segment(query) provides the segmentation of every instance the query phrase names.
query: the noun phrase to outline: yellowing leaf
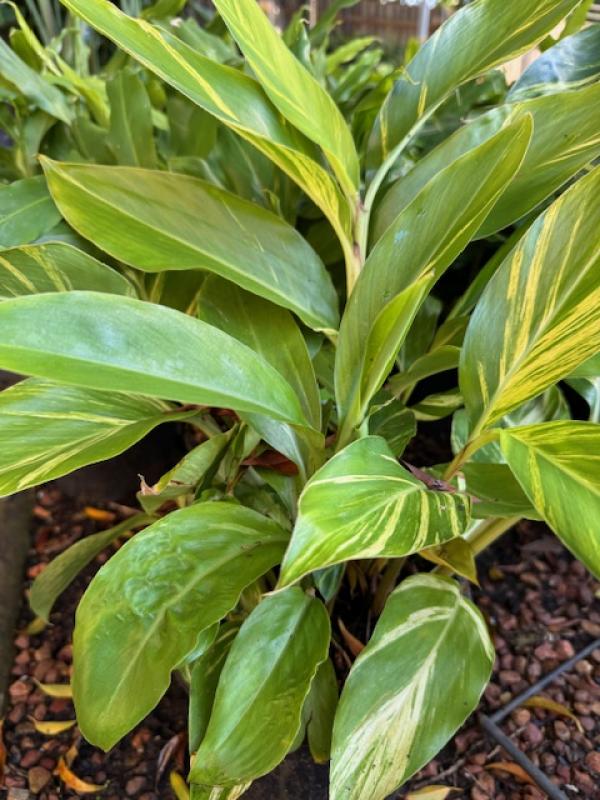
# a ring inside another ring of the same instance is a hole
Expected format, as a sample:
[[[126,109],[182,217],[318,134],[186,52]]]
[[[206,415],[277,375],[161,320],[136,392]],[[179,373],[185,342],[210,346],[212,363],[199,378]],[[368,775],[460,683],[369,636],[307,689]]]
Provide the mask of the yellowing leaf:
[[[86,506],[84,509],[84,513],[87,518],[94,521],[109,523],[114,522],[116,515],[112,512],[94,507],[90,506]]]
[[[106,788],[107,784],[99,785],[89,783],[80,779],[71,771],[62,757],[61,757],[55,772],[66,786],[78,794],[91,794],[102,791]]]
[[[179,773],[172,771],[170,774],[170,785],[177,799],[178,800],[189,800],[190,796],[189,790],[185,781]]]
[[[30,716],[30,720],[34,726],[37,732],[47,736],[55,736],[73,728],[76,724],[76,720],[54,721],[40,721]]]
[[[584,730],[581,723],[577,717],[568,707],[549,698],[539,695],[535,695],[524,702],[523,705],[530,708],[540,708],[572,719],[579,730],[582,734]]]
[[[72,688],[70,684],[44,684],[34,679],[36,684],[41,691],[48,696],[55,698],[66,699],[72,699]]]
[[[496,762],[486,765],[486,768],[494,770],[507,772],[515,777],[523,783],[535,785],[535,783],[525,770],[522,767],[515,763],[502,761],[503,762]]]
[[[342,620],[338,618],[338,625],[345,643],[352,654],[356,657],[364,650],[365,644],[352,634],[348,630]]]
[[[39,634],[44,630],[47,624],[45,620],[38,616],[23,630],[23,633],[30,636]]]

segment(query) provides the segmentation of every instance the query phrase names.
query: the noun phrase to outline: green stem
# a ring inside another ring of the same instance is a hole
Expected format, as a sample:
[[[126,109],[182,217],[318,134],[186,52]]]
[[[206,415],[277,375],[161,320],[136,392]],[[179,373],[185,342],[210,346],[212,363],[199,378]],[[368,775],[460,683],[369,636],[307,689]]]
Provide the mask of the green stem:
[[[479,555],[484,550],[490,546],[505,533],[521,520],[521,516],[515,516],[506,518],[492,518],[484,520],[464,536],[465,540],[470,543],[475,555]]]
[[[460,469],[462,465],[468,461],[475,452],[498,437],[498,431],[494,429],[482,433],[474,432],[471,438],[464,447],[454,458],[445,471],[444,476],[444,481],[450,481]]]

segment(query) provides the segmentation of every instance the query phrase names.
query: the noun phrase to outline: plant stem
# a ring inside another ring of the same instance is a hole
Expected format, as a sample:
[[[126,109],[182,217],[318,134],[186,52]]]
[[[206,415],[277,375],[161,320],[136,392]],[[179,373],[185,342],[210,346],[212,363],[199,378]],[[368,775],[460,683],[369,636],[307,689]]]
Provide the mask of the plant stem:
[[[464,536],[465,540],[470,543],[475,555],[478,555],[484,550],[491,545],[505,533],[521,520],[522,516],[515,516],[506,518],[490,518],[483,521]]]
[[[444,474],[444,480],[447,481],[451,480],[465,462],[478,450],[485,445],[495,440],[498,436],[498,431],[495,429],[479,434],[476,432],[463,448],[454,458],[448,466]]]

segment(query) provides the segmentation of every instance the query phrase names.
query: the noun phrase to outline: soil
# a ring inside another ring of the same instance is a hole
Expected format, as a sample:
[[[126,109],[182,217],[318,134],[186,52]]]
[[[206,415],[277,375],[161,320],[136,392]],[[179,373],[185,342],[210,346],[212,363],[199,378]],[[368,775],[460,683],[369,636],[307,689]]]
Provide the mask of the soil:
[[[38,491],[18,633],[15,638],[16,651],[3,734],[7,758],[5,780],[8,800],[24,800],[32,796],[45,800],[81,797],[54,773],[61,756],[68,758],[73,774],[87,782],[107,787],[101,792],[88,794],[110,800],[172,800],[175,796],[168,783],[172,770],[185,775],[186,694],[175,682],[157,710],[107,755],[83,742],[75,727],[55,737],[37,732],[33,721],[72,720],[74,716],[71,700],[48,697],[34,683],[67,683],[70,677],[73,616],[78,600],[96,570],[112,553],[107,551],[59,598],[49,625],[39,632],[28,628],[33,618],[27,602],[28,583],[60,552],[81,537],[114,524],[129,513],[121,505],[97,502],[93,507],[107,510],[113,519],[97,520],[98,514],[66,496],[52,483]],[[492,629],[498,653],[494,675],[482,702],[481,711],[491,712],[600,635],[600,586],[540,523],[521,523],[516,531],[505,536],[480,562],[481,589],[473,589],[473,598],[485,614]],[[564,705],[576,719],[539,708],[519,708],[501,727],[572,799],[600,800],[600,649],[544,691],[544,696]],[[503,771],[498,762],[512,770],[509,757],[484,736],[474,715],[442,753],[411,781],[408,792],[432,783],[459,788],[451,797],[478,800],[521,800],[546,796],[519,776]],[[276,800],[325,799],[325,769],[312,771],[303,752],[290,758],[272,777],[256,783],[247,798]],[[344,620],[357,636],[364,635],[366,621],[359,616]],[[337,651],[336,656],[341,673],[354,656]],[[284,791],[291,778],[296,788]],[[398,798],[408,796],[406,787]]]

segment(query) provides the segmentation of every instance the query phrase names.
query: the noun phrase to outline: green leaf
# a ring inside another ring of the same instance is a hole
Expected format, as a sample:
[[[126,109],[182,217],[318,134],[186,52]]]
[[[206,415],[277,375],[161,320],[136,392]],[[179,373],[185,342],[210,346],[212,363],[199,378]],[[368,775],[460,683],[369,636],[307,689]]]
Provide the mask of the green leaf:
[[[238,70],[218,63],[201,55],[198,51],[164,30],[160,32],[144,20],[134,19],[121,12],[107,0],[62,0],[64,5],[185,96],[235,130],[273,161],[306,191],[327,216],[346,248],[351,248],[349,239],[353,213],[331,176],[317,161],[317,151],[298,132],[286,125],[258,83]]]
[[[72,118],[72,112],[64,96],[61,91],[26,64],[4,40],[0,38],[0,76],[14,86],[17,91],[31,103],[57,119],[69,124]]]
[[[84,252],[71,245],[58,242],[50,242],[45,244],[29,245],[3,250],[0,254],[0,300],[31,294],[77,290],[87,290],[104,292],[112,294],[135,296],[135,290],[128,280],[113,269]]]
[[[335,669],[331,659],[327,659],[319,667],[312,683],[305,707],[308,719],[306,729],[309,749],[313,760],[317,763],[326,763],[330,759],[333,724],[338,703],[338,697],[339,693]]]
[[[548,33],[578,4],[579,0],[522,0],[517,7],[502,0],[480,0],[470,4],[455,14],[422,46],[403,72],[384,102],[371,135],[369,158],[369,166],[375,168],[383,162],[394,159],[397,152],[413,134],[417,126],[426,120],[457,87],[529,50]]]
[[[331,800],[383,800],[437,754],[476,706],[490,676],[494,658],[494,650],[483,618],[474,605],[461,595],[458,585],[450,579],[431,575],[418,575],[404,581],[389,598],[369,643],[354,664],[343,690],[334,726],[330,794]]]
[[[248,63],[273,103],[286,118],[301,132],[322,147],[345,191],[351,196],[357,193],[360,177],[358,157],[350,131],[338,107],[309,71],[294,57],[255,0],[215,0],[215,6],[244,54]]]
[[[402,557],[439,544],[460,535],[467,526],[470,508],[469,499],[463,495],[430,490],[419,480],[398,464],[386,442],[379,437],[369,436],[354,442],[336,455],[319,470],[307,484],[299,500],[298,516],[290,544],[283,561],[279,585],[283,587],[295,582],[312,571],[353,559],[388,557]]]
[[[24,297],[0,302],[0,367],[7,369],[85,387],[171,399],[186,403],[217,406],[271,415],[276,419],[301,425],[307,424],[292,389],[274,369],[247,347],[218,329],[171,309],[134,299],[92,292],[67,292]]]
[[[20,180],[6,186],[0,186],[0,246],[4,248],[13,247],[28,244],[49,231],[60,221],[61,216],[50,195],[42,176]]]
[[[153,522],[154,518],[145,514],[137,514],[104,531],[87,536],[74,544],[51,561],[37,577],[32,585],[29,601],[31,608],[36,615],[48,622],[53,605],[62,592],[66,589],[84,567],[88,565],[91,561],[117,539],[127,534],[133,529]]]
[[[505,463],[494,463],[474,462],[463,465],[461,469],[465,479],[468,493],[474,495],[472,513],[474,518],[523,516],[528,519],[540,519],[539,514],[535,512],[527,497]]]
[[[427,281],[427,274],[432,273],[432,281],[439,277],[467,244],[519,168],[531,135],[531,122],[523,119],[505,128],[486,142],[453,162],[430,180],[417,196],[394,221],[369,255],[346,308],[341,325],[336,362],[336,395],[340,417],[348,418],[347,425],[360,423],[368,398],[362,382],[367,354],[366,345],[382,308],[406,290],[414,294],[415,312],[424,295],[418,291],[418,282]],[[402,342],[402,336],[390,336],[387,341],[379,343],[379,358],[387,363],[395,357]]]
[[[597,80],[600,76],[600,64],[598,58],[600,46],[600,24],[587,27],[575,34],[564,38],[543,53],[532,63],[512,86],[507,96],[508,102],[542,94],[562,92],[560,97],[564,98],[563,92],[589,82]]]
[[[393,377],[390,382],[390,390],[398,394],[414,384],[426,378],[458,367],[460,352],[460,348],[453,345],[443,345],[433,349],[415,361],[408,370]]]
[[[239,630],[239,625],[232,623],[226,623],[221,626],[213,643],[202,655],[193,662],[191,673],[189,715],[189,750],[193,759],[206,733],[213,707],[215,694],[222,669],[232,644]]]
[[[249,787],[251,782],[236,786],[226,787],[190,785],[190,800],[237,800],[246,792]]]
[[[318,666],[326,659],[329,650],[330,626],[328,615],[322,603],[295,587],[284,592],[265,597],[245,621],[232,646],[220,677],[211,718],[204,738],[193,762],[190,777],[191,782],[210,785],[229,785],[248,781],[267,773],[283,759],[293,742],[300,725],[302,708]]]
[[[210,276],[204,281],[198,297],[198,314],[200,319],[221,329],[251,348],[283,376],[298,397],[304,414],[313,429],[301,429],[275,422],[269,417],[253,414],[244,417],[275,449],[284,454],[298,465],[303,475],[311,475],[323,459],[324,440],[321,434],[321,410],[319,393],[313,367],[304,338],[296,322],[289,312],[267,301],[252,295],[222,279]]]
[[[145,86],[138,75],[126,69],[122,69],[106,83],[106,89],[110,106],[110,125],[108,141],[119,165],[152,168],[157,167],[157,158],[153,135],[152,108]]]
[[[505,125],[529,113],[533,120],[533,135],[519,171],[493,208],[478,233],[478,237],[488,236],[521,218],[562,186],[600,153],[600,138],[597,133],[600,123],[600,83],[562,94],[558,105],[555,96],[545,96],[519,103],[506,104],[480,116],[474,121],[463,127],[432,151],[413,168],[409,174],[392,184],[375,214],[374,238],[381,236],[392,221],[414,198],[426,183],[448,164],[488,139]]]
[[[0,392],[0,496],[4,496],[64,475],[83,466],[110,458],[124,451],[161,423],[185,418],[190,412],[180,412],[168,403],[148,398],[69,387],[43,380],[28,379]]]
[[[184,495],[193,493],[197,495],[208,486],[220,464],[237,429],[233,428],[224,433],[217,434],[191,450],[182,458],[178,464],[161,477],[159,481],[151,487],[145,486],[137,495],[138,502],[147,513],[154,513],[168,500],[173,500]]]
[[[216,622],[235,606],[242,590],[278,562],[288,534],[272,521],[248,509],[227,503],[202,503],[173,512],[130,540],[96,575],[79,604],[74,639],[74,663],[73,690],[78,722],[85,739],[107,751],[151,711],[168,688],[171,672],[195,646],[199,633]]]
[[[560,421],[506,430],[501,433],[501,447],[510,467],[535,508],[564,544],[596,577],[600,577],[600,470],[598,465],[600,448],[600,425],[592,423]]]
[[[120,167],[57,163],[45,159],[43,163],[53,197],[69,223],[81,234],[114,257],[145,271],[204,269],[218,274],[252,292],[294,311],[309,325],[317,328],[336,329],[338,320],[337,299],[333,285],[320,259],[299,233],[276,215],[204,181],[185,175]]]
[[[462,351],[459,375],[461,388],[474,433],[492,425],[513,409],[539,394],[572,371],[600,348],[600,258],[597,245],[597,233],[600,222],[600,207],[597,202],[600,185],[600,168],[578,182],[537,219],[488,284],[471,318]]]
[[[416,435],[417,429],[414,413],[385,391],[382,393],[382,405],[376,404],[380,395],[376,395],[374,405],[370,411],[368,419],[369,433],[384,438],[395,456],[400,458],[411,439]]]
[[[567,383],[585,400],[590,410],[589,421],[600,423],[600,376],[592,378],[575,378],[571,377],[567,379]]]

